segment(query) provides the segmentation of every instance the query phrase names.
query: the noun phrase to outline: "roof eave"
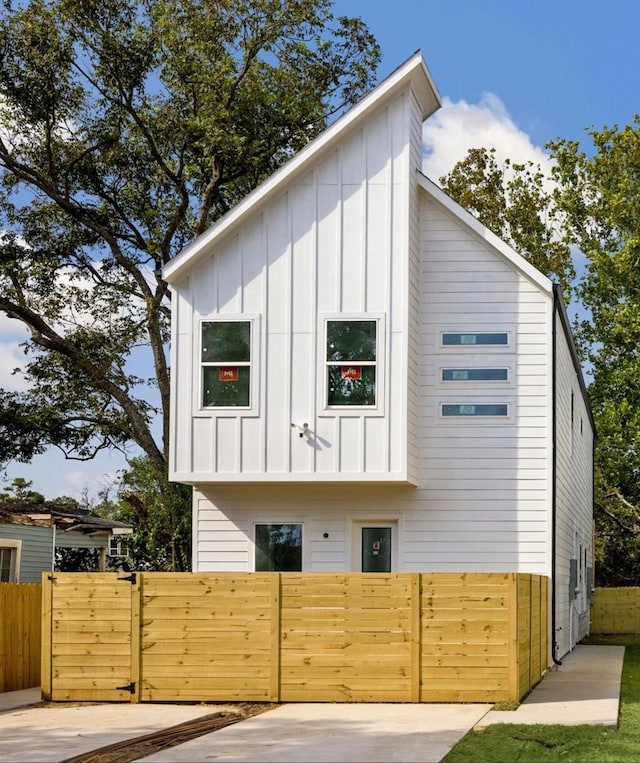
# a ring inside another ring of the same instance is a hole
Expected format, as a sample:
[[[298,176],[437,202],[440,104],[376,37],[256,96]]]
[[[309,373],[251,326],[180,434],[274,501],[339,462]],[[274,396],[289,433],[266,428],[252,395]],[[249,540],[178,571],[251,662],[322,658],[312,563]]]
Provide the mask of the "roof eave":
[[[304,170],[312,159],[360,120],[365,113],[376,106],[386,96],[405,87],[410,84],[421,108],[423,121],[441,107],[441,98],[420,51],[416,51],[410,58],[387,77],[360,101],[313,140],[206,231],[190,243],[163,268],[163,278],[170,284],[175,282],[191,268],[209,248],[212,243],[226,233],[252,208],[266,197],[275,192],[287,181]]]
[[[417,173],[419,186],[425,191],[438,203],[456,217],[477,236],[482,239],[493,249],[508,261],[542,291],[552,298],[554,285],[551,280],[484,225],[477,220],[473,215],[452,199],[436,184],[421,172]]]

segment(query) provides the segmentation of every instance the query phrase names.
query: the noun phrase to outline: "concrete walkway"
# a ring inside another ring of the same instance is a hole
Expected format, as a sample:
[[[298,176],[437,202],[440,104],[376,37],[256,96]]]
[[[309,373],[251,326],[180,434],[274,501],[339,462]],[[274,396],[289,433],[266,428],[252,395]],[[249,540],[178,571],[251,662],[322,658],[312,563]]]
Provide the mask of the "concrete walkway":
[[[469,730],[494,723],[585,724],[617,725],[624,646],[580,646],[563,658],[562,665],[547,672],[541,682],[515,711],[495,711],[490,704],[358,704],[320,703],[288,704],[138,760],[148,763],[207,763],[213,760],[249,763],[369,763],[382,760],[392,763],[438,763]],[[5,763],[58,763],[74,756],[163,729],[231,707],[223,705],[84,703],[41,703],[39,689],[30,689],[0,695],[0,762]]]
[[[478,726],[485,726],[496,723],[578,725],[585,724],[599,724],[616,727],[618,723],[620,690],[624,653],[624,646],[602,646],[578,645],[574,651],[563,658],[560,666],[549,669],[542,680],[515,711],[500,711],[492,710],[484,716]]]

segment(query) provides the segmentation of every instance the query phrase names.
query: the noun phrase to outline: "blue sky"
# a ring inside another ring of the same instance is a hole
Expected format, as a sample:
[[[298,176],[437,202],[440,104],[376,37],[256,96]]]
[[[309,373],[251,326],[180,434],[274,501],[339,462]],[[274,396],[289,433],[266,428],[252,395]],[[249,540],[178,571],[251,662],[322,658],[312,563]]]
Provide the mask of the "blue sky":
[[[464,156],[470,147],[495,145],[499,155],[519,161],[545,162],[544,144],[558,137],[581,141],[588,151],[587,128],[628,124],[640,110],[640,48],[637,38],[640,21],[640,4],[635,0],[612,0],[608,3],[571,0],[395,0],[335,0],[335,12],[363,18],[381,45],[383,57],[379,70],[380,80],[420,49],[443,99],[443,108],[425,124],[424,138],[429,154],[424,169],[435,181]],[[66,462],[55,450],[34,460],[31,465],[9,464],[4,485],[18,475],[34,481],[32,486],[50,498],[68,494],[78,498],[83,490],[94,496],[98,488],[110,484],[116,471],[126,465],[120,454],[105,454],[90,463]],[[19,337],[7,320],[0,317],[0,385],[13,388],[9,370],[20,363]]]
[[[485,92],[495,94],[505,105],[513,121],[539,146],[558,136],[582,140],[585,127],[628,123],[640,108],[640,47],[638,40],[640,5],[636,0],[613,0],[597,3],[591,0],[434,0],[338,0],[334,7],[347,15],[361,16],[382,46],[383,58],[379,73],[385,76],[417,49],[421,50],[441,95],[476,104]]]

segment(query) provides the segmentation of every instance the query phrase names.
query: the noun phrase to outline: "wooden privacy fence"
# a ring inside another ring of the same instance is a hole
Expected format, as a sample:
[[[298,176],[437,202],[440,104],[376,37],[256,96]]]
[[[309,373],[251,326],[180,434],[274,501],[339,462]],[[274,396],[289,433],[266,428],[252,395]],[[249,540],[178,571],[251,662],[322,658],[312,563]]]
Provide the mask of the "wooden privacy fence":
[[[0,583],[0,692],[15,691],[40,685],[41,644],[41,585],[37,583]]]
[[[599,588],[594,591],[591,600],[591,634],[640,634],[640,587],[618,587],[616,588]]]
[[[520,699],[538,682],[547,666],[547,578],[525,574],[327,573],[143,573],[131,574],[58,573],[43,578],[43,636],[42,697],[56,701],[119,701],[491,702]]]

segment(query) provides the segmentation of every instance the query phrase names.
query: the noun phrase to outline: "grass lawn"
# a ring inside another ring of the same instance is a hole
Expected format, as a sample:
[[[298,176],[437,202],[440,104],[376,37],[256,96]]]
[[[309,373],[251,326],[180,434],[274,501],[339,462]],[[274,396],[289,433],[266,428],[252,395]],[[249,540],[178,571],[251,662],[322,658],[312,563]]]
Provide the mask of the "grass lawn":
[[[553,725],[517,725],[507,724],[491,725],[480,731],[471,731],[458,743],[444,759],[442,763],[543,763],[547,761],[568,761],[574,763],[640,763],[640,637],[628,636],[611,637],[591,637],[581,643],[590,644],[612,644],[625,646],[620,703],[619,729],[594,725],[571,726]]]

